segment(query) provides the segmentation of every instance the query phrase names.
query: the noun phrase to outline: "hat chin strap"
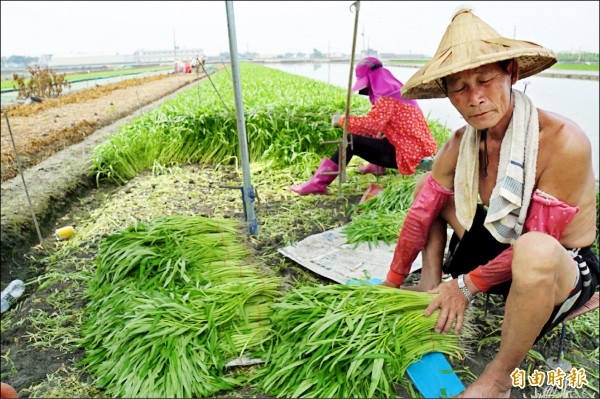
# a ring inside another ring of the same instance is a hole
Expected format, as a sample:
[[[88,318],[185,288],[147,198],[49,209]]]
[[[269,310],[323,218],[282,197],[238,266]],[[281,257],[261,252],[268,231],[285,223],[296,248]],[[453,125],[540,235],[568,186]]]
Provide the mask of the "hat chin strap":
[[[443,93],[448,97],[448,93],[446,89],[445,84],[440,84],[440,80],[444,79],[442,78],[438,79],[436,79],[435,82]]]

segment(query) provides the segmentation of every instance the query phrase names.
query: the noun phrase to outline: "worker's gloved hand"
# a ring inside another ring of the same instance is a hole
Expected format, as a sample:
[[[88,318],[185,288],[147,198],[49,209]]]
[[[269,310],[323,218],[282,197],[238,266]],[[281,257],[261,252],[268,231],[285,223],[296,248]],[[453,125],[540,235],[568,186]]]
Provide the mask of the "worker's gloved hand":
[[[334,114],[332,117],[332,127],[340,127],[340,125],[339,123],[342,117],[342,115],[340,114]]]

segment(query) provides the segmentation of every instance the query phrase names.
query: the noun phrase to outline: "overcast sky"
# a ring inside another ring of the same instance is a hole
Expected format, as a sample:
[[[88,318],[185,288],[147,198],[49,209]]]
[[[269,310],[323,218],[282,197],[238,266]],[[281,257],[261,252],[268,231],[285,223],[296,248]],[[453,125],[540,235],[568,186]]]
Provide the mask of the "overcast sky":
[[[48,52],[56,57],[85,55],[130,54],[139,49],[154,50],[172,49],[174,41],[181,48],[201,48],[207,56],[229,51],[229,44],[225,1],[132,1],[93,2],[89,1],[62,2],[58,1],[1,1],[1,55],[5,57],[12,55],[38,56]],[[536,42],[555,51],[578,51],[599,52],[599,1],[494,1],[361,1],[358,26],[357,52],[368,46],[382,52],[405,53],[433,55],[454,11],[461,5],[469,5],[475,13],[503,36]],[[238,50],[241,54],[248,51],[262,54],[309,53],[316,49],[323,53],[351,53],[355,13],[349,9],[353,1],[233,1]]]

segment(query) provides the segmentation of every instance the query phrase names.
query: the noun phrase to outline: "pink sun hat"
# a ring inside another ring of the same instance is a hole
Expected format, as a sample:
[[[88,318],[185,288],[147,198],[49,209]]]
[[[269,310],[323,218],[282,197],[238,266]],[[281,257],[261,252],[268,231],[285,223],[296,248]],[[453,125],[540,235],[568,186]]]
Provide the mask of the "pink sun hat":
[[[388,69],[384,68],[380,60],[374,57],[365,57],[357,65],[355,69],[355,74],[357,79],[351,91],[356,91],[364,89],[368,89],[368,93],[371,103],[374,104],[377,99],[381,97],[390,97],[404,102],[420,108],[416,101],[403,98],[400,93],[403,84],[397,79],[393,75]]]

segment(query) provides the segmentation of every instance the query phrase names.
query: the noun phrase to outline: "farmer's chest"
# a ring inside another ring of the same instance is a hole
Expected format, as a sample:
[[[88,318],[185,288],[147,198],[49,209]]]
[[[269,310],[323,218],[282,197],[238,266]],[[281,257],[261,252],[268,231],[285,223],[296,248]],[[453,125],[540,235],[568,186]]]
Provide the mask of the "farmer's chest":
[[[489,202],[493,188],[495,187],[497,178],[500,155],[500,149],[501,143],[488,138],[486,141],[482,140],[480,144],[479,155],[479,194],[481,199],[484,204],[489,206]]]

